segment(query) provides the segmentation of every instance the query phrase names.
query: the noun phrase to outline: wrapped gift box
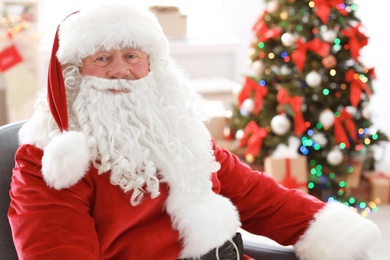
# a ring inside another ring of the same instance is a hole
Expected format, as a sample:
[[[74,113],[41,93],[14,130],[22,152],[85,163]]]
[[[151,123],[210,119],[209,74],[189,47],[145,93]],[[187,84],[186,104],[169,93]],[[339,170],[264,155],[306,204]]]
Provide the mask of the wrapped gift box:
[[[368,172],[363,174],[363,175],[369,182],[371,186],[370,197],[371,201],[377,201],[378,197],[379,198],[381,203],[383,203],[390,204],[390,174],[387,174],[379,172]]]
[[[346,181],[347,187],[348,188],[355,188],[359,187],[362,174],[363,162],[361,161],[352,161],[350,162],[352,169],[353,167],[353,171],[344,178],[345,183]]]
[[[307,188],[308,181],[308,177],[307,158],[304,156],[299,156],[292,158],[277,158],[270,156],[264,159],[264,171],[274,177],[277,181],[288,188],[292,188],[299,189],[307,193],[308,193],[308,186]]]
[[[347,184],[349,188],[355,188],[359,187],[362,175],[363,163],[362,161],[351,161],[351,166],[353,167],[353,171],[347,176],[346,181]]]
[[[335,180],[339,182],[343,180],[346,184],[346,189],[345,194],[348,196],[352,196],[353,190],[357,190],[361,185],[362,174],[363,170],[363,161],[362,161],[355,160],[350,162],[350,164],[353,169],[353,171],[346,176],[344,177],[336,177]]]
[[[225,107],[222,101],[218,100],[203,100],[203,102],[204,110],[208,112],[209,114],[210,120],[206,122],[206,125],[211,134],[215,140],[223,140],[225,139],[224,134],[224,129],[227,125],[227,120],[225,116]]]
[[[371,196],[371,184],[367,179],[363,178],[362,179],[358,187],[354,188],[347,188],[346,191],[346,196],[352,197],[356,199],[356,200],[365,201],[367,202],[372,201]]]
[[[180,13],[179,8],[174,6],[151,6],[149,9],[155,14],[158,20],[161,25],[165,35],[168,37],[186,37],[187,29],[187,16]]]

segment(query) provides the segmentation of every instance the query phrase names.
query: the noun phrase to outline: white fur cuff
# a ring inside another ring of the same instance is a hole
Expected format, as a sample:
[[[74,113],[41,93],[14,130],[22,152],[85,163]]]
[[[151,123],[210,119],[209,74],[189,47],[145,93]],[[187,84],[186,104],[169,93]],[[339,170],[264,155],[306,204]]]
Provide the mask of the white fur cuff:
[[[298,256],[302,260],[328,260],[339,259],[348,260],[357,259],[366,253],[367,249],[380,237],[380,232],[377,226],[372,222],[356,213],[351,209],[340,203],[329,203],[320,211],[316,214],[314,219],[305,233],[295,245],[295,250]]]
[[[89,155],[86,137],[82,133],[73,131],[71,132],[65,132],[57,136],[55,136],[45,148],[42,160],[42,171],[44,179],[49,186],[59,190],[59,189],[68,188],[72,186],[80,180],[88,169],[89,165]]]
[[[233,204],[227,199],[210,191],[210,193],[202,195],[188,194],[170,194],[168,198],[167,209],[172,219],[174,227],[178,230],[183,241],[183,249],[180,257],[185,258],[192,257],[197,258],[214,248],[221,245],[229,239],[233,237],[235,233],[241,225],[237,211]]]

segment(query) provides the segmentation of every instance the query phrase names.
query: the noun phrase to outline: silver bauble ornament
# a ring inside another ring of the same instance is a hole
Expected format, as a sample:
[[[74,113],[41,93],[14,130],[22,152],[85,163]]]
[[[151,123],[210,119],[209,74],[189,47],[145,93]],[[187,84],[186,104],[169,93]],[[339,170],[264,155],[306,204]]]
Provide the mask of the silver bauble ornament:
[[[285,33],[281,36],[281,40],[282,44],[286,47],[290,47],[294,45],[296,41],[296,37],[292,34],[287,32]]]
[[[334,149],[328,153],[326,159],[329,164],[333,166],[336,166],[341,164],[343,160],[343,155],[340,149],[336,148]]]
[[[244,135],[244,131],[240,129],[240,130],[237,131],[235,135],[235,137],[237,140],[241,140],[242,139]]]
[[[242,105],[242,108],[246,110],[247,112],[252,113],[254,110],[254,105],[255,107],[254,101],[250,98],[249,98],[245,100],[244,101]]]
[[[312,87],[312,88],[320,86],[322,79],[321,75],[317,72],[313,70],[314,71],[310,71],[306,76],[305,80],[308,86]]]
[[[327,42],[329,43],[333,43],[337,36],[337,33],[335,31],[331,30],[327,30],[321,33],[321,35],[322,39]]]
[[[277,115],[274,117],[272,119],[270,123],[271,128],[272,132],[276,134],[277,135],[284,135],[289,131],[291,127],[291,123],[290,121],[285,114],[280,114],[282,115]]]
[[[249,48],[247,51],[247,56],[251,56],[255,54],[256,52],[256,48]]]
[[[255,74],[261,76],[263,73],[265,69],[265,67],[264,62],[260,60],[257,60],[253,62],[251,66],[252,69]]]
[[[323,126],[328,128],[332,126],[333,126],[335,118],[334,114],[330,109],[326,109],[320,113],[319,117],[319,121]]]
[[[274,13],[279,9],[280,5],[278,0],[274,0],[269,2],[268,3],[266,8],[269,13]]]
[[[345,108],[348,113],[352,116],[356,116],[357,112],[357,108],[352,106],[348,106]]]
[[[327,139],[323,133],[315,133],[317,134],[313,134],[312,138],[314,142],[318,144],[322,147],[324,147],[327,143],[328,142]]]
[[[367,106],[364,106],[361,112],[363,117],[368,120],[370,120],[372,116],[372,110],[370,106],[369,105],[365,105]]]
[[[288,75],[292,73],[292,70],[285,65],[284,65],[282,66],[281,66],[280,70],[280,74],[283,75]]]

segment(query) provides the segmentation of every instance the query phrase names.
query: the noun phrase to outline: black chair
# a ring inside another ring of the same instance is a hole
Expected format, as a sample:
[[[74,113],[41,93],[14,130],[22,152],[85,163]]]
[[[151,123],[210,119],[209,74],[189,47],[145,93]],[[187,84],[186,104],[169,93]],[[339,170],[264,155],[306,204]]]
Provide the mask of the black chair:
[[[13,242],[11,231],[7,216],[7,213],[10,201],[9,193],[12,171],[14,164],[14,155],[18,146],[18,131],[24,122],[18,122],[0,126],[0,233],[1,231],[0,240],[0,259],[9,260],[18,259]]]
[[[20,121],[15,123],[11,123],[6,125],[0,126],[0,235],[0,259],[9,260],[18,259],[13,242],[11,231],[7,216],[7,213],[10,201],[9,193],[12,171],[14,164],[14,156],[18,146],[18,133],[20,128],[24,123],[26,121]],[[298,259],[291,248],[248,241],[244,239],[244,250],[246,254],[258,260],[296,260]]]

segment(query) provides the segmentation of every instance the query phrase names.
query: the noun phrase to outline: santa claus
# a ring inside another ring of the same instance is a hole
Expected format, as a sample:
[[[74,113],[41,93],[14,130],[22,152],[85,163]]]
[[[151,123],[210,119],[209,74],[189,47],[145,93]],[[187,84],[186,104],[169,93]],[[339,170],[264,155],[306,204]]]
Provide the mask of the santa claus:
[[[213,259],[219,254],[219,259],[238,259],[244,257],[236,233],[240,227],[252,233],[269,237],[283,245],[293,245],[300,259],[355,259],[365,253],[368,247],[379,235],[378,227],[340,203],[325,203],[300,191],[283,187],[265,173],[254,171],[244,164],[234,155],[215,144],[205,126],[207,115],[202,109],[200,98],[189,86],[187,77],[170,57],[168,42],[155,16],[146,10],[123,4],[109,4],[73,13],[61,23],[55,37],[49,71],[47,92],[38,98],[35,114],[20,130],[20,146],[15,157],[16,162],[10,191],[11,201],[9,216],[16,248],[20,259]]]

